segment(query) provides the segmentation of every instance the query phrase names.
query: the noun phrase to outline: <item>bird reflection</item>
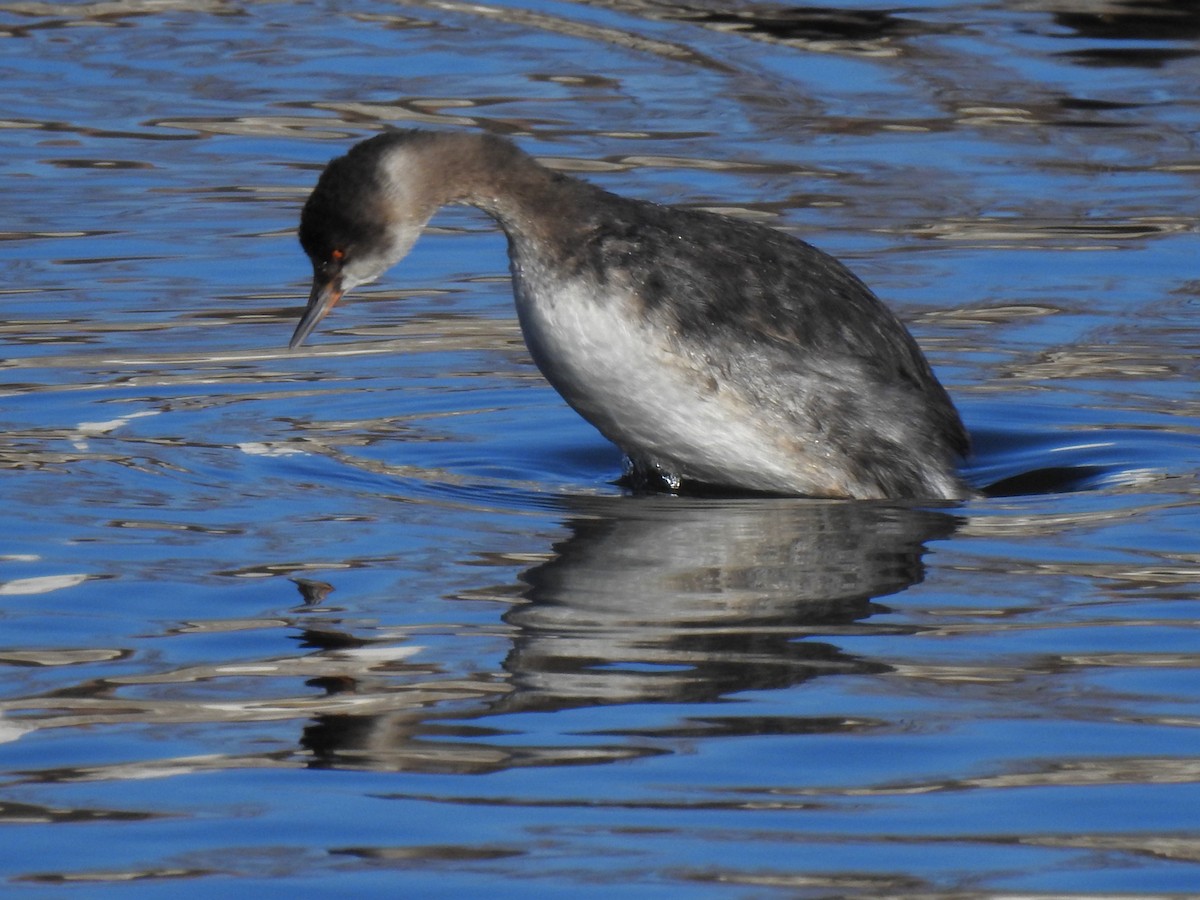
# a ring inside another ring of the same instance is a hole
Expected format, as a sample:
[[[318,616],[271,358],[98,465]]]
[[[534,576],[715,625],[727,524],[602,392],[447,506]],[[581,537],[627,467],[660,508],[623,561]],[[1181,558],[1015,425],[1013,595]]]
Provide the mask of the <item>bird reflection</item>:
[[[505,665],[516,690],[502,702],[507,707],[543,709],[586,704],[658,701],[695,702],[742,690],[782,688],[819,674],[880,672],[882,664],[847,655],[827,641],[802,638],[845,627],[880,610],[871,600],[900,591],[921,579],[923,542],[952,532],[954,519],[940,512],[856,503],[782,500],[692,500],[676,497],[600,498],[575,504],[570,537],[555,547],[555,558],[524,573],[525,601],[503,617],[518,630]]]
[[[626,703],[692,703],[716,700],[743,691],[786,688],[820,675],[878,673],[888,668],[880,662],[848,654],[836,645],[836,636],[886,608],[873,602],[922,580],[924,543],[952,534],[957,519],[944,512],[870,503],[781,499],[707,499],[659,496],[572,499],[566,520],[569,536],[554,546],[553,558],[522,573],[518,600],[502,618],[513,629],[512,646],[503,663],[507,685],[474,681],[476,692],[441,696],[448,702],[371,715],[324,715],[305,730],[304,743],[319,764],[448,771],[477,771],[553,762],[555,748],[509,748],[485,742],[505,714]],[[436,700],[437,678],[421,685]]]

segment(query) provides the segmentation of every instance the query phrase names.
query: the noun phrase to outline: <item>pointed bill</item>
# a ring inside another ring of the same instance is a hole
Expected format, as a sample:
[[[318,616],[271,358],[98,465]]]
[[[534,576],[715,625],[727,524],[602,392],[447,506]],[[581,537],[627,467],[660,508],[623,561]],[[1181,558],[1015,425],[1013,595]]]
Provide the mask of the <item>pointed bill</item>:
[[[340,279],[326,281],[315,277],[307,306],[289,343],[289,349],[294,349],[301,345],[342,296],[343,292],[339,287]]]

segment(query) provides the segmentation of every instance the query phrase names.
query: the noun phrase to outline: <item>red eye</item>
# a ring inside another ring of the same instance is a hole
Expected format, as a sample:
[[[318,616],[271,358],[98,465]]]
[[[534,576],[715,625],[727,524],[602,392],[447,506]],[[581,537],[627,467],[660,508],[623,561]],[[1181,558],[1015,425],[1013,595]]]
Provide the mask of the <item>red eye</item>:
[[[333,249],[330,255],[333,262],[339,262],[343,261],[346,255],[344,250],[340,249]]]

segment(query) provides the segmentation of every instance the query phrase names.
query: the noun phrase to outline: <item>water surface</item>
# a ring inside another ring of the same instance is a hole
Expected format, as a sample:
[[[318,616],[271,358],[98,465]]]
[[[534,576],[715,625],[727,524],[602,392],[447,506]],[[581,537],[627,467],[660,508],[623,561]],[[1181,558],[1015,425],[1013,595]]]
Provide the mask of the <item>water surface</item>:
[[[117,2],[0,4],[3,73],[0,361],[0,813],[5,894],[78,886],[90,897],[331,896],[1045,897],[1186,896],[1200,892],[1200,575],[1197,228],[1200,16],[1187,3],[1043,2],[782,5],[645,2]],[[615,483],[620,455],[563,404],[530,364],[514,319],[502,235],[474,210],[447,209],[398,270],[341,304],[302,353],[285,352],[309,277],[293,234],[299,207],[325,161],[359,139],[394,125],[484,129],[511,136],[550,165],[623,193],[764,220],[842,257],[907,320],[965,415],[978,449],[968,475],[994,495],[947,509],[795,500],[629,496]]]

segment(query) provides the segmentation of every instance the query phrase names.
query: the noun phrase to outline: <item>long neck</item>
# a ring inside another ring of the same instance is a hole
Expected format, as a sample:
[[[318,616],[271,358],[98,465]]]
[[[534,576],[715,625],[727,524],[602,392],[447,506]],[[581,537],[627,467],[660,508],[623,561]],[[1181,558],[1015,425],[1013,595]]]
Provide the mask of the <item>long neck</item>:
[[[398,146],[385,162],[395,183],[406,185],[407,201],[423,211],[425,221],[443,205],[457,203],[475,206],[495,218],[511,240],[550,249],[570,239],[571,226],[580,221],[579,204],[583,196],[598,189],[546,169],[507,140],[489,135],[439,132],[423,134],[421,140]]]

